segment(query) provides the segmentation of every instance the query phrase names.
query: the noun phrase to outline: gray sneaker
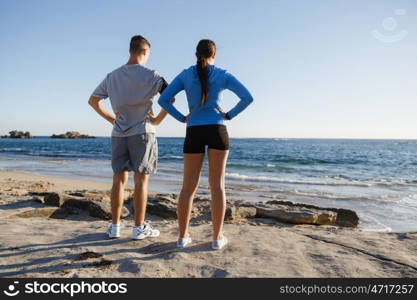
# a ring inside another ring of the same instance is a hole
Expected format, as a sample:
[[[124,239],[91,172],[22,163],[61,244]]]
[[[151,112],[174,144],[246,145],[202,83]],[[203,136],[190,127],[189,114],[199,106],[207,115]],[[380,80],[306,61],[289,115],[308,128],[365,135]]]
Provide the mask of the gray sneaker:
[[[110,239],[119,238],[120,236],[120,229],[121,227],[119,223],[119,225],[115,225],[111,223],[109,223],[107,228],[107,232],[108,236]]]
[[[144,239],[148,237],[157,237],[160,235],[160,231],[156,229],[152,229],[154,228],[149,224],[146,223],[142,226],[134,226],[132,230],[131,239],[136,240],[140,240]]]
[[[180,248],[185,248],[188,243],[189,245],[192,241],[193,240],[189,237],[184,237],[186,238],[178,238],[177,243],[177,247]]]
[[[212,249],[216,250],[220,250],[222,248],[228,243],[228,239],[224,236],[222,236],[221,239],[217,240],[213,240],[212,243]]]

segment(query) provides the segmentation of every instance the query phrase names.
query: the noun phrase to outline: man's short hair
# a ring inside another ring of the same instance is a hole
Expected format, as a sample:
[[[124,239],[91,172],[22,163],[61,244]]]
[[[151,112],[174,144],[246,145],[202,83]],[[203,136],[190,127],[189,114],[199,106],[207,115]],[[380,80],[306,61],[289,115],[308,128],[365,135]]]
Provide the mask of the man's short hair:
[[[145,46],[151,47],[150,43],[147,39],[140,35],[136,35],[132,37],[130,43],[130,50],[129,48],[130,53],[134,54],[138,54],[147,47]]]

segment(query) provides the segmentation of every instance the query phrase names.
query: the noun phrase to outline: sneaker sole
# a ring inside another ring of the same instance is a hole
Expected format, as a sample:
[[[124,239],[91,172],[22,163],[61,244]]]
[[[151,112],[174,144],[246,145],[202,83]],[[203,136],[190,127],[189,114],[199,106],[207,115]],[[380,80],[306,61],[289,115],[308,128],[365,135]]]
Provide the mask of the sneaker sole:
[[[222,245],[222,247],[212,247],[214,246],[210,247],[214,250],[220,250],[224,248],[224,247],[228,245],[229,241],[227,240],[225,244]]]
[[[159,235],[153,236],[149,235],[151,236],[139,237],[135,237],[137,238],[131,237],[132,240],[142,240],[148,238],[154,238],[159,237]]]
[[[192,240],[190,240],[190,241],[182,245],[177,243],[177,248],[179,248],[183,249],[184,248],[188,245],[192,243]]]

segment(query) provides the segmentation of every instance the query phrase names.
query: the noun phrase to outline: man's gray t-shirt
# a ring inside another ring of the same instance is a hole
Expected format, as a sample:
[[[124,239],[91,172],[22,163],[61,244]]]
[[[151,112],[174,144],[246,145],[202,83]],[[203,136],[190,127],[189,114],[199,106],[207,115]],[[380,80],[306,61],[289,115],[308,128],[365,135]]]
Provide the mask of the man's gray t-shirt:
[[[129,65],[124,65],[108,74],[105,78],[94,91],[92,95],[99,98],[110,98],[111,105],[116,117],[112,132],[112,136],[119,137],[125,137],[145,133],[155,133],[155,128],[150,122],[147,113],[152,110],[152,106],[155,95],[159,92],[162,86],[165,81],[157,72],[137,64],[131,64]]]

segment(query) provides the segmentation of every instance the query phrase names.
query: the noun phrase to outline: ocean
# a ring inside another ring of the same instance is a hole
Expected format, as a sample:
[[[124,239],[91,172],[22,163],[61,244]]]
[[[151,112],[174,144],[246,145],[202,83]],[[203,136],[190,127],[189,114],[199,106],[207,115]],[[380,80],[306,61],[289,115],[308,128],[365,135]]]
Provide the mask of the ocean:
[[[361,219],[360,228],[367,231],[417,231],[417,140],[366,140],[344,139],[296,139],[232,138],[226,173],[227,198],[261,201],[277,199],[326,207],[346,208],[355,210]],[[112,173],[110,165],[110,138],[106,137],[91,139],[53,139],[46,137],[36,137],[32,139],[0,139],[0,170],[11,170],[64,177],[79,178],[111,182]],[[160,192],[179,193],[182,179],[182,148],[183,138],[172,138],[158,137],[159,154],[158,173],[151,176],[150,189]],[[208,194],[207,175],[207,159],[202,172],[200,194]]]

